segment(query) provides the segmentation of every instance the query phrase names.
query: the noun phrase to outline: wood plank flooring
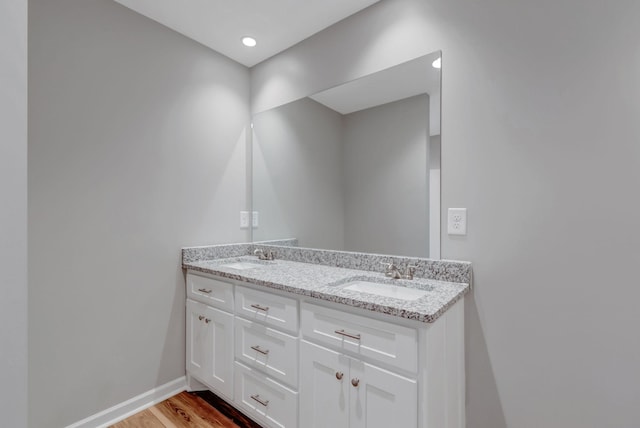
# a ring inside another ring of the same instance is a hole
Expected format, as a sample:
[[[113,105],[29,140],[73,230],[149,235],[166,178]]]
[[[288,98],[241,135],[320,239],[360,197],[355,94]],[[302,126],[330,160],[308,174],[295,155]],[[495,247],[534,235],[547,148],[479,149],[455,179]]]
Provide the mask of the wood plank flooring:
[[[183,392],[111,426],[110,428],[240,428],[233,421],[208,403],[203,398],[191,393]]]

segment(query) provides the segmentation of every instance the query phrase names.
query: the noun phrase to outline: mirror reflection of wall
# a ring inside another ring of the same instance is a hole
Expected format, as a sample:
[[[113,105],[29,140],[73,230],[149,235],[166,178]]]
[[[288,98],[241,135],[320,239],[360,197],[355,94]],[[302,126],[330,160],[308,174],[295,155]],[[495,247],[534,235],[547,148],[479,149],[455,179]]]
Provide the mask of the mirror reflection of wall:
[[[253,121],[253,209],[259,213],[260,224],[253,232],[254,241],[295,237],[303,247],[427,257],[434,257],[434,244],[439,251],[439,136],[440,72],[430,64],[441,55],[437,52],[357,80],[255,115]]]

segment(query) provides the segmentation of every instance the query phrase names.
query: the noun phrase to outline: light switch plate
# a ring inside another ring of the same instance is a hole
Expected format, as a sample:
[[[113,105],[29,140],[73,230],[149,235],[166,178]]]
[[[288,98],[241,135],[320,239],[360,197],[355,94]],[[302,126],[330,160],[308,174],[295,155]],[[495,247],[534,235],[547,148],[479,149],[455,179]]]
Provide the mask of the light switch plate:
[[[467,208],[448,208],[448,235],[466,235],[467,231]]]

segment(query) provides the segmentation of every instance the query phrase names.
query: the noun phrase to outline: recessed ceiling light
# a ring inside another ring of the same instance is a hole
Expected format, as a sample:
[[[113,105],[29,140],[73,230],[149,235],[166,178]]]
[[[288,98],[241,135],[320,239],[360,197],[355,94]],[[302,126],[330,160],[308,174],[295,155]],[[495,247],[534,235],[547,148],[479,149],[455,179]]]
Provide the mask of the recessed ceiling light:
[[[438,58],[432,62],[432,66],[437,69],[440,69],[441,67],[441,57]]]
[[[242,42],[245,46],[250,47],[255,47],[257,43],[256,39],[247,36],[242,38]]]

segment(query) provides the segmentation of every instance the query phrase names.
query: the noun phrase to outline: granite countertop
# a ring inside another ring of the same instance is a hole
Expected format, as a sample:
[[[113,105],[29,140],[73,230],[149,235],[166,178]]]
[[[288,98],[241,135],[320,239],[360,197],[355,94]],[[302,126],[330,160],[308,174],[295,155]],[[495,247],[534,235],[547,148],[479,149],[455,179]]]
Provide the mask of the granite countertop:
[[[390,315],[428,323],[433,322],[470,290],[469,282],[453,282],[421,277],[415,277],[411,280],[387,278],[384,273],[371,270],[363,270],[305,262],[280,259],[272,261],[260,261],[256,256],[240,255],[241,256],[219,258],[207,260],[183,260],[183,268],[279,290],[365,309]],[[344,289],[345,284],[357,280],[366,280],[418,289],[426,291],[426,295],[415,300],[406,300]],[[241,262],[256,266],[255,268],[239,269],[223,266]]]

